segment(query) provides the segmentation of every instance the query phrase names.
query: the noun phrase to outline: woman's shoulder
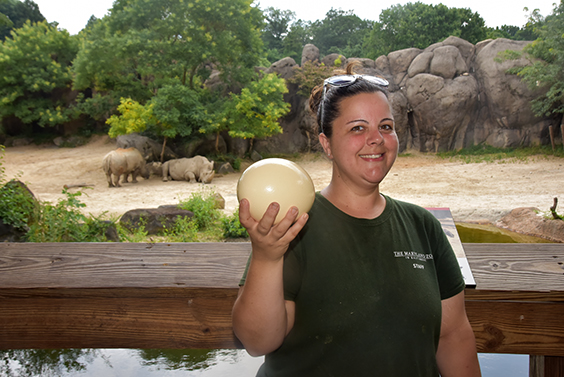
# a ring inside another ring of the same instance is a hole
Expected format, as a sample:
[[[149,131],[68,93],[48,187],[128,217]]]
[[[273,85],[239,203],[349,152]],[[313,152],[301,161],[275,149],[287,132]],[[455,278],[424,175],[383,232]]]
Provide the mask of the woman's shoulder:
[[[432,214],[430,210],[419,205],[413,203],[400,200],[392,198],[388,196],[384,195],[387,202],[394,211],[395,212],[401,215],[405,215],[411,217],[419,219],[424,219],[428,220],[432,222],[438,221],[434,215]]]

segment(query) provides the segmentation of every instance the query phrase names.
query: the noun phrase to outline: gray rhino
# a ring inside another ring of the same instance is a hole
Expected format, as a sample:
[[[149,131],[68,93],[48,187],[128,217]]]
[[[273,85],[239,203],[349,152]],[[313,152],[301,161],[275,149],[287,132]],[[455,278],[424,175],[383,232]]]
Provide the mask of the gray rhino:
[[[132,177],[132,183],[137,183],[137,176],[141,176],[146,179],[149,179],[150,173],[146,165],[144,158],[138,150],[134,148],[125,149],[119,148],[110,152],[104,157],[102,166],[104,171],[106,174],[109,187],[121,187],[120,182],[120,177],[124,175],[124,182],[127,182],[127,177],[130,173]]]
[[[175,159],[164,162],[162,166],[162,171],[163,181],[167,182],[169,177],[173,180],[185,180],[189,182],[193,181],[197,181],[205,183],[210,183],[214,177],[215,173],[213,169],[214,165],[213,161],[210,161],[205,157],[197,155],[197,156],[190,158]]]

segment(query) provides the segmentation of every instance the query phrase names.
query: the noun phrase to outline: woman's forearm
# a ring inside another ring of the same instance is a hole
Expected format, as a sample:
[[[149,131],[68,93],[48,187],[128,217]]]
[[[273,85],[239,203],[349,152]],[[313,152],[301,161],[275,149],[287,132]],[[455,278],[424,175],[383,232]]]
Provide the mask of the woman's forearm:
[[[242,288],[233,308],[233,328],[236,335],[251,355],[258,356],[274,351],[281,345],[288,331],[289,322],[283,290],[283,257],[278,261],[261,261],[251,258],[251,261],[244,286]]]

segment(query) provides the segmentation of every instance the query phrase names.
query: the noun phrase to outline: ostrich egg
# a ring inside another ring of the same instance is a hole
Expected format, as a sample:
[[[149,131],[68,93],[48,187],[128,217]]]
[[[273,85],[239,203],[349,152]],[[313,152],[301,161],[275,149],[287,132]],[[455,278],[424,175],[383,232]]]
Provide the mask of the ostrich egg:
[[[296,206],[299,211],[298,217],[310,210],[315,198],[314,184],[309,175],[301,166],[289,160],[278,158],[269,158],[258,161],[247,168],[238,180],[237,193],[238,200],[247,199],[250,205],[250,213],[255,220],[260,220],[271,203],[276,201],[280,206],[280,210],[275,220],[275,224],[281,221],[292,206]]]

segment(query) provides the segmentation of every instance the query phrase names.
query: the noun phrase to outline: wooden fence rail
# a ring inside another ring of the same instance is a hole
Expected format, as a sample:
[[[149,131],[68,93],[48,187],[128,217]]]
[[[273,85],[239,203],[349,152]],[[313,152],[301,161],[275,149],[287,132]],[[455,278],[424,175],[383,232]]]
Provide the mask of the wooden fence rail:
[[[0,349],[57,348],[241,348],[231,329],[231,308],[237,295],[238,283],[250,251],[249,243],[168,243],[150,244],[128,243],[2,243],[0,247]],[[531,377],[564,377],[564,244],[463,244],[476,281],[476,289],[466,289],[466,309],[476,336],[479,352],[526,354],[531,355]]]

